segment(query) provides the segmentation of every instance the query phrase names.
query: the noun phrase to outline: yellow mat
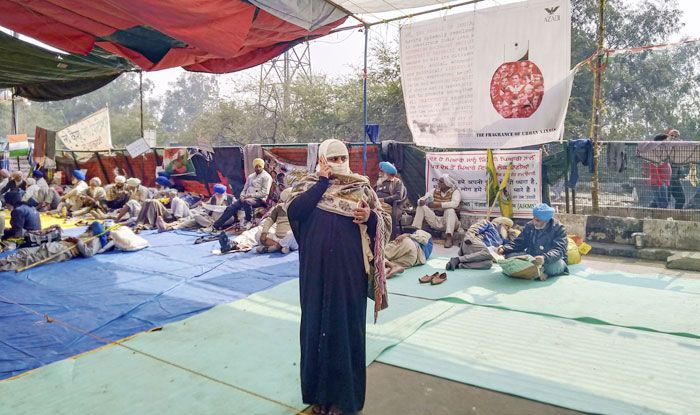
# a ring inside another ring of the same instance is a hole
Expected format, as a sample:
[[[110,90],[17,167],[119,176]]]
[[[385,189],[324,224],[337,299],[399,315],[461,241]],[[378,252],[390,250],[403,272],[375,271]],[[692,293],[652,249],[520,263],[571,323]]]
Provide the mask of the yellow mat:
[[[41,224],[43,229],[47,228],[53,225],[58,225],[64,229],[68,229],[80,227],[85,225],[80,224],[76,223],[78,220],[72,219],[66,220],[62,218],[57,218],[47,213],[40,213]],[[3,210],[4,215],[5,219],[5,228],[8,229],[11,227],[10,222],[10,212],[7,210]]]

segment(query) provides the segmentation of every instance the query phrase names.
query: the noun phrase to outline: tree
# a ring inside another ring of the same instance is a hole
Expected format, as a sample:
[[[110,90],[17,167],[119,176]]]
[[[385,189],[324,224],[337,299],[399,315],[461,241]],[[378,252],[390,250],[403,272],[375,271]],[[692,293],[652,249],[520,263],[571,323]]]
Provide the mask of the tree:
[[[170,84],[170,88],[163,98],[160,121],[165,131],[169,133],[177,141],[191,141],[194,137],[188,137],[183,134],[201,115],[216,109],[217,104],[220,100],[219,93],[219,86],[215,75],[189,72],[184,72],[178,76],[176,81]]]

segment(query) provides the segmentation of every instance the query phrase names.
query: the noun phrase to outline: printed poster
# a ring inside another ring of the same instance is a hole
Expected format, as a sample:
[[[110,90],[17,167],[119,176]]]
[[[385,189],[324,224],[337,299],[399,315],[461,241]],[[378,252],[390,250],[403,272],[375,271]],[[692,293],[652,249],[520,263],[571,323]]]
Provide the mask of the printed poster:
[[[194,165],[189,157],[187,148],[181,147],[183,148],[168,148],[164,149],[163,164],[163,169],[173,176],[192,175],[196,174]]]

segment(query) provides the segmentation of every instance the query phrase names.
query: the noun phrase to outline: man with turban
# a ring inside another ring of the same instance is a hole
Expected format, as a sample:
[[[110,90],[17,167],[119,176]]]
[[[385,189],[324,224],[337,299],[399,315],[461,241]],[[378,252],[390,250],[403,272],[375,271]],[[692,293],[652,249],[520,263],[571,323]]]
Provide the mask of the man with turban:
[[[141,180],[135,177],[132,177],[126,180],[126,189],[129,195],[129,199],[118,212],[116,219],[119,222],[128,212],[130,221],[135,222],[141,212],[142,207],[144,202],[149,199],[150,194],[149,190],[145,186],[141,185]]]
[[[10,191],[17,190],[22,190],[22,191],[26,190],[26,183],[23,178],[23,175],[21,171],[14,171],[10,174],[10,178],[9,180],[0,193],[4,194]]]
[[[380,173],[380,177],[377,183],[376,192],[381,202],[386,203],[391,208],[392,220],[392,239],[398,234],[400,217],[403,211],[402,205],[406,198],[406,190],[401,180],[397,175],[398,171],[392,163],[384,161],[379,163]]]
[[[395,274],[402,273],[407,268],[425,264],[429,258],[431,254],[433,246],[432,237],[429,233],[422,230],[417,230],[411,234],[405,233],[399,236],[388,244],[385,249],[385,265],[387,269],[387,278],[392,278]]]
[[[216,184],[213,189],[214,193],[207,202],[194,210],[192,215],[176,222],[168,223],[162,218],[156,219],[156,225],[159,231],[162,232],[174,229],[183,229],[206,228],[211,227],[216,220],[223,214],[224,210],[234,202],[234,197],[226,192],[227,188],[222,184]]]
[[[534,257],[533,264],[543,267],[540,279],[544,280],[548,278],[568,273],[567,262],[567,236],[564,226],[554,218],[555,209],[544,203],[540,203],[533,208],[533,219],[526,224],[521,234],[511,242],[503,246],[499,251],[507,257],[526,255]]]
[[[246,226],[249,226],[252,216],[253,208],[265,206],[271,190],[273,180],[269,173],[264,169],[265,163],[263,159],[257,158],[253,160],[254,172],[249,175],[242,191],[240,195],[240,199],[227,208],[219,219],[216,220],[213,226],[216,229],[223,229],[231,217],[234,217],[234,224],[237,220],[238,212],[242,209],[245,213]]]
[[[27,231],[40,230],[41,226],[40,216],[37,210],[33,207],[29,206],[22,202],[22,191],[18,189],[5,193],[5,204],[11,212],[10,224],[12,228],[4,230],[2,239],[13,238],[22,238]],[[4,226],[4,217],[3,224]]]
[[[82,196],[89,187],[85,181],[85,173],[78,169],[75,170],[73,170],[71,179],[72,189],[64,193],[61,198],[61,202],[57,208],[57,213],[66,216],[71,212],[78,210],[82,207]]]
[[[288,188],[281,192],[279,203],[271,210],[269,215],[263,220],[260,239],[260,245],[257,249],[257,253],[263,253],[280,251],[285,254],[298,249],[298,245],[295,239],[289,223],[287,212],[287,208],[285,203],[288,199],[293,189]],[[274,228],[274,232],[269,232]]]
[[[422,229],[424,218],[430,227],[436,230],[444,230],[445,234],[444,248],[450,248],[453,244],[453,234],[459,228],[460,224],[456,209],[457,209],[461,201],[461,194],[454,181],[449,175],[445,174],[439,178],[437,185],[418,200],[418,204],[412,226],[417,229]]]
[[[301,354],[300,369],[303,401],[313,405],[315,413],[353,414],[364,408],[366,377],[365,344],[367,296],[374,300],[375,321],[379,310],[387,306],[383,250],[391,231],[391,217],[381,207],[381,203],[366,177],[352,173],[349,166],[349,155],[346,146],[338,140],[330,139],[320,144],[317,172],[294,181],[287,211],[292,230],[299,245],[299,274],[301,317],[300,338]]]
[[[102,203],[106,210],[113,210],[122,208],[130,198],[130,194],[126,187],[126,177],[119,175],[114,178],[114,183],[107,185],[105,189],[106,197]]]
[[[463,269],[491,269],[494,259],[491,249],[497,252],[498,248],[514,240],[517,235],[517,231],[513,229],[514,223],[510,218],[504,217],[497,217],[490,221],[486,219],[480,220],[470,226],[466,233],[464,241],[460,245],[458,256],[451,258],[446,267],[447,270]]]
[[[54,189],[50,188],[48,183],[44,177],[44,173],[40,170],[33,170],[32,175],[36,182],[37,187],[38,185],[37,198],[36,200],[38,204],[37,210],[42,211],[51,210],[55,209],[60,201],[60,197]]]
[[[90,217],[101,218],[105,215],[101,208],[101,204],[106,198],[106,192],[102,186],[101,179],[98,177],[93,177],[88,184],[88,188],[81,196],[82,208],[73,212],[73,216],[81,216],[89,214]]]
[[[67,237],[60,241],[48,242],[42,244],[34,247],[20,248],[7,257],[0,259],[0,271],[6,271],[17,270],[39,262],[48,263],[62,262],[77,257],[90,257],[96,254],[103,253],[114,247],[114,243],[109,240],[109,233],[105,231],[104,224],[94,221],[86,230],[83,234],[77,237]]]

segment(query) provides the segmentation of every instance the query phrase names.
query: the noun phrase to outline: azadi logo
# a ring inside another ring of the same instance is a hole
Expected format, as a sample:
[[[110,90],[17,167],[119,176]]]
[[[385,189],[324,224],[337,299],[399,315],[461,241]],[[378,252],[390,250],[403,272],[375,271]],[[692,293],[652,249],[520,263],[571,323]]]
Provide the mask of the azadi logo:
[[[558,10],[559,6],[554,6],[556,7],[546,8],[545,7],[545,11],[550,15],[552,15]]]
[[[560,21],[560,14],[555,14],[559,8],[561,6],[555,6],[547,8],[543,9],[549,14],[545,18],[545,23],[554,22]]]

